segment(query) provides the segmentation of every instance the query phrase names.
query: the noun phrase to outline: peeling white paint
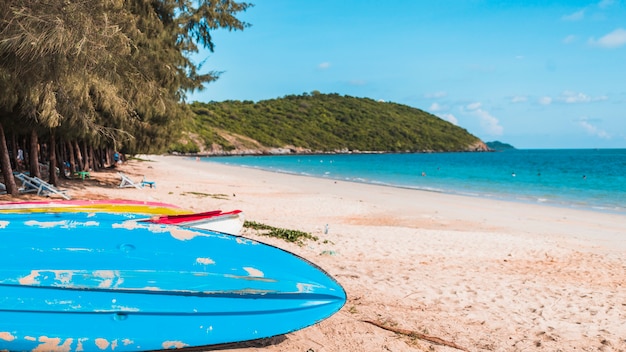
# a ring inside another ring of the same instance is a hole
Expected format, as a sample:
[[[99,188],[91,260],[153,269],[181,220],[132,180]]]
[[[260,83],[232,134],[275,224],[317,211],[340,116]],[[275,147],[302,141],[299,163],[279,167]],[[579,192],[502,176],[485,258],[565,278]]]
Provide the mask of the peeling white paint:
[[[114,310],[122,312],[139,312],[140,310],[139,308],[126,306],[114,305],[111,308]]]
[[[11,341],[15,340],[16,337],[11,334],[12,333],[6,332],[0,332],[0,339],[7,341]]]
[[[258,245],[259,243],[259,242],[249,239],[241,237],[236,237],[236,240],[237,244],[248,245]]]
[[[170,233],[173,238],[184,241],[185,240],[190,240],[202,234],[198,232],[185,229],[181,228],[173,227],[170,229]]]
[[[65,270],[55,270],[51,271],[54,272],[55,276],[55,280],[62,285],[68,285],[71,281],[73,277],[73,271]]]
[[[103,350],[107,349],[110,344],[109,341],[103,338],[96,338],[95,341],[96,346],[101,350]]]
[[[44,221],[30,220],[24,222],[24,225],[33,227],[46,228],[52,228],[59,227],[68,229],[72,228],[76,228],[80,226],[89,227],[96,227],[100,225],[100,223],[96,221],[90,221],[82,222],[70,220],[52,221]]]
[[[80,352],[84,351],[83,345],[83,341],[89,340],[86,338],[82,338],[77,340],[77,346],[75,350],[76,352]]]
[[[67,352],[71,351],[71,346],[73,342],[73,338],[69,338],[62,342],[61,338],[50,338],[46,336],[41,336],[38,340],[40,343],[36,348],[31,351],[36,352]]]
[[[297,286],[298,292],[301,293],[309,293],[314,291],[314,287],[312,284],[298,283]]]
[[[31,220],[24,222],[24,225],[42,228],[51,228],[59,226],[63,226],[67,224],[68,222],[69,221],[64,220],[53,222],[43,222],[34,220]]]
[[[215,264],[215,260],[214,262],[211,258],[197,258],[196,261],[197,263],[205,265]]]
[[[38,270],[32,270],[30,274],[24,277],[18,279],[18,282],[22,285],[27,285],[31,286],[40,284],[40,282],[38,279],[40,275]]]
[[[102,280],[97,287],[102,288],[116,288],[120,286],[125,280],[119,276],[119,271],[109,270],[98,270],[93,272],[94,276]]]
[[[9,224],[11,222],[7,221],[0,221],[0,229],[2,229],[6,228]]]
[[[166,341],[162,343],[162,348],[165,349],[178,349],[183,348],[189,346],[189,345],[184,343],[180,341]]]
[[[121,223],[114,223],[112,224],[112,228],[117,228],[129,230],[132,230],[140,228],[145,228],[145,226],[142,226],[135,221],[125,221]]]
[[[261,271],[255,268],[249,267],[244,267],[243,269],[247,272],[249,276],[256,277],[264,277],[264,273]]]

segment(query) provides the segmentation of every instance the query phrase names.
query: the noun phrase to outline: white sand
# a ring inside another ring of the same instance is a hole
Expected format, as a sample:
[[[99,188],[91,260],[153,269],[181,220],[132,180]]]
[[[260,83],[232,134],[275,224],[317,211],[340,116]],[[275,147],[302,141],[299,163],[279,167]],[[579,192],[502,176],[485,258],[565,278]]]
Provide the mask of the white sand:
[[[249,220],[285,228],[307,231],[320,238],[301,247],[280,240],[257,236],[248,229],[246,235],[291,251],[320,265],[343,285],[349,296],[346,306],[331,318],[304,330],[258,343],[236,345],[226,350],[239,351],[452,351],[456,349],[393,333],[362,321],[375,320],[390,326],[438,337],[473,351],[613,351],[626,350],[626,216],[482,199],[273,173],[167,156],[149,156],[150,162],[131,161],[120,168],[137,181],[144,177],[156,181],[157,189],[118,189],[116,171],[92,173],[93,179],[64,184],[75,198],[119,198],[167,202],[196,211],[242,209]]]

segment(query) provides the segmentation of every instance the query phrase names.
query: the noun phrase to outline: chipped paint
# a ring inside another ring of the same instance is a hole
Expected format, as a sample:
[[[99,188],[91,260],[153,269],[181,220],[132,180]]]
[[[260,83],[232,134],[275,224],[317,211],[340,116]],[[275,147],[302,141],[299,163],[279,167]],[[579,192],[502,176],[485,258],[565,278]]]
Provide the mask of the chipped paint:
[[[255,268],[249,267],[244,267],[243,269],[247,272],[249,276],[256,277],[264,277],[264,273],[261,271]]]
[[[73,275],[73,271],[63,270],[54,270],[52,271],[55,275],[55,280],[62,285],[67,285],[71,282]]]
[[[121,223],[114,223],[110,226],[115,229],[120,229],[133,230],[142,228],[146,227],[140,224],[136,221],[125,221]]]
[[[89,221],[83,222],[66,220],[54,221],[44,221],[30,220],[24,222],[24,225],[33,227],[46,228],[52,228],[59,227],[67,229],[71,229],[76,228],[80,226],[89,227],[89,226],[96,227],[100,225],[100,223],[96,221]]]
[[[73,339],[71,338],[66,339],[63,343],[60,338],[50,338],[46,336],[41,336],[38,340],[40,343],[36,348],[31,351],[36,352],[53,352],[51,351],[60,352],[67,352],[71,351],[71,344],[73,343]]]
[[[12,333],[6,332],[0,332],[0,339],[7,341],[11,341],[15,340],[16,337],[11,334]]]
[[[252,281],[267,282],[277,282],[277,280],[273,279],[264,278],[264,277],[244,276],[225,274],[224,273],[224,277],[227,278],[239,279]]]
[[[197,258],[196,261],[197,263],[205,265],[215,264],[215,262],[210,258]]]
[[[9,221],[0,221],[0,229],[3,229],[7,227],[10,223]]]
[[[50,228],[57,227],[57,226],[61,227],[67,224],[69,222],[65,220],[64,220],[53,222],[42,222],[34,220],[24,221],[24,225],[29,226],[43,228]]]
[[[259,245],[260,243],[251,239],[249,239],[242,237],[236,237],[235,241],[236,239],[237,244],[248,245]]]
[[[96,346],[101,350],[104,350],[108,348],[110,344],[109,341],[103,338],[96,338],[95,341]]]
[[[84,351],[83,345],[83,341],[89,340],[86,338],[79,338],[77,342],[77,346],[75,350],[76,352],[80,352]]]
[[[18,279],[18,282],[22,285],[24,285],[31,286],[40,284],[40,281],[38,279],[40,275],[38,270],[32,270],[30,274],[24,277]]]
[[[190,240],[196,237],[197,236],[202,235],[200,232],[189,230],[182,228],[177,227],[173,227],[170,229],[170,233],[173,238],[184,241],[186,240]]]
[[[314,292],[314,287],[312,284],[298,283],[297,286],[298,292],[301,293],[309,293]]]
[[[93,272],[94,276],[103,280],[99,283],[98,288],[107,288],[105,289],[115,288],[119,287],[125,280],[120,276],[118,271],[110,270],[97,270]]]
[[[165,341],[164,343],[163,341],[162,348],[165,349],[178,349],[183,348],[189,346],[189,345],[184,343],[180,341]]]

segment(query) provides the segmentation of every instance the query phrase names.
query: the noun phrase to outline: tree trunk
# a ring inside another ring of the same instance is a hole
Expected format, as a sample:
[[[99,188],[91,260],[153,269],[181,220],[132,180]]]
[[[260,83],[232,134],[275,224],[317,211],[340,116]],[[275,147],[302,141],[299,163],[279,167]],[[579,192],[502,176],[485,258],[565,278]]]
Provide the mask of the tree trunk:
[[[50,139],[48,148],[49,158],[49,183],[50,183],[56,186],[58,185],[58,178],[56,172],[57,162],[56,149],[55,132],[52,128],[50,135]]]
[[[13,171],[11,167],[10,159],[7,145],[3,127],[0,122],[0,167],[2,168],[2,172],[7,193],[13,196],[17,196],[19,192],[13,176]]]
[[[76,170],[76,161],[74,151],[74,149],[71,141],[67,141],[67,151],[69,158],[70,168],[69,173],[69,177],[71,178]]]
[[[104,151],[105,155],[105,164],[107,167],[111,167],[112,165],[112,160],[111,156],[112,154],[113,153],[111,148],[107,147],[106,147]]]
[[[94,149],[94,148],[91,144],[89,147],[92,163],[92,168],[95,172],[99,171],[101,164],[101,159],[100,154],[98,149]]]
[[[41,175],[39,167],[38,143],[38,136],[35,129],[31,129],[30,148],[29,153],[30,175],[32,177],[36,177],[41,178]]]
[[[83,171],[84,169],[84,159],[82,155],[78,141],[74,141],[74,147],[76,154],[76,160],[78,164],[76,170],[76,171],[80,170]]]
[[[57,167],[59,168],[61,177],[65,178],[66,179],[68,178],[65,172],[66,165],[65,163],[66,159],[65,144],[63,140],[64,139],[59,139],[56,144],[56,151]]]
[[[19,168],[18,151],[17,137],[16,137],[15,133],[12,133],[11,144],[12,144],[11,149],[13,152],[13,164],[12,164],[16,170]]]
[[[89,152],[88,154],[87,142],[85,141],[83,141],[83,147],[82,152],[84,165],[83,166],[82,171],[89,171],[90,167]]]

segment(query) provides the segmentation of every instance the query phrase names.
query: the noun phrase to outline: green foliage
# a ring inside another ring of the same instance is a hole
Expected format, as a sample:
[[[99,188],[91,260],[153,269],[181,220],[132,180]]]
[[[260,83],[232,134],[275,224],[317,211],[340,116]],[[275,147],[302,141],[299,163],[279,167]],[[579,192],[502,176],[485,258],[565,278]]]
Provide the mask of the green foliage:
[[[280,148],[290,146],[307,149],[316,152],[359,151],[410,152],[435,151],[464,151],[481,141],[465,130],[424,111],[404,105],[377,101],[370,99],[315,92],[311,94],[291,95],[282,98],[260,101],[256,103],[249,101],[232,101],[203,103],[195,102],[189,106],[194,114],[193,131],[200,135],[206,145],[217,144],[231,150],[235,146],[223,138],[223,130],[230,134],[248,137],[269,148]]]
[[[244,227],[249,228],[256,230],[259,235],[280,238],[288,242],[292,242],[297,244],[301,246],[304,245],[304,240],[310,240],[317,241],[318,239],[317,237],[305,232],[297,230],[291,230],[273,227],[268,225],[249,221],[245,221]]]
[[[162,151],[175,135],[187,112],[183,102],[186,92],[201,88],[205,84],[218,78],[219,72],[199,73],[200,66],[191,60],[192,54],[199,51],[200,46],[213,50],[212,33],[216,29],[241,30],[250,25],[239,20],[234,16],[253,5],[232,0],[210,1],[174,0],[72,1],[5,0],[0,14],[0,92],[0,123],[5,123],[9,132],[34,129],[47,131],[55,128],[58,136],[65,139],[83,139],[94,145],[106,143],[126,153]]]
[[[515,147],[509,144],[503,142],[497,141],[493,141],[491,142],[486,142],[486,144],[489,148],[493,150],[500,151],[516,149]]]

